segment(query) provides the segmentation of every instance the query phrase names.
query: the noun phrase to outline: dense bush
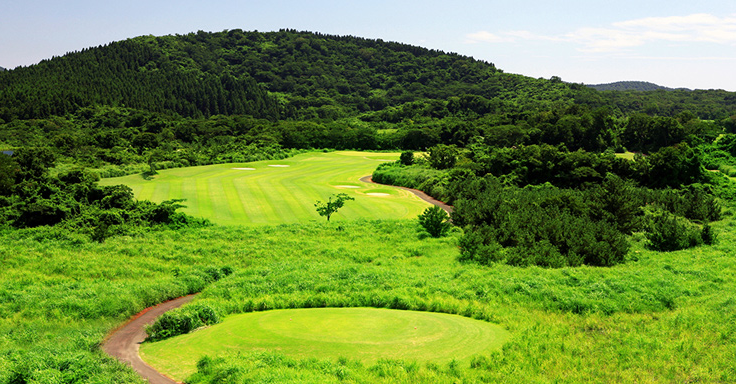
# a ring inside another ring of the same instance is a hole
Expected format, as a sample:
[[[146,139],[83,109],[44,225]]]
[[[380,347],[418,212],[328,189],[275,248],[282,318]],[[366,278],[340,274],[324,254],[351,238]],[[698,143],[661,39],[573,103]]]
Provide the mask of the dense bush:
[[[187,333],[201,327],[216,324],[220,322],[220,317],[212,307],[204,304],[194,304],[182,308],[178,308],[167,312],[157,318],[155,322],[146,328],[146,332],[150,341],[156,341]]]
[[[647,245],[650,249],[658,251],[673,251],[685,249],[706,243],[711,244],[716,240],[709,226],[700,227],[682,218],[668,212],[653,212],[648,219],[649,221],[647,231],[645,235],[648,241]]]
[[[432,207],[428,207],[418,218],[420,226],[425,230],[433,237],[442,237],[451,229],[451,225],[448,221],[449,218],[446,212],[438,206],[434,205]]]
[[[503,187],[493,176],[464,182],[464,186],[455,188],[462,189],[456,202],[453,220],[456,224],[466,227],[468,232],[461,242],[462,252],[461,259],[481,262],[498,261],[520,266],[537,265],[549,267],[578,266],[582,264],[601,266],[610,266],[623,262],[629,246],[621,232],[608,221],[595,218],[591,213],[592,209],[582,193],[569,190],[560,190],[550,186],[534,188]],[[499,246],[506,248],[502,253]]]

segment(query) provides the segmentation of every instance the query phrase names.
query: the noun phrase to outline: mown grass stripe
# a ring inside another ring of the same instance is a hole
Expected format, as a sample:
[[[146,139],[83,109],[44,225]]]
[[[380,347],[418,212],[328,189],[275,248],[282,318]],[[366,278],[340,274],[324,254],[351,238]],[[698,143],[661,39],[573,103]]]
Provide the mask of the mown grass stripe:
[[[132,188],[138,199],[159,202],[172,199],[186,199],[184,212],[209,219],[220,224],[275,224],[321,220],[314,207],[316,201],[325,201],[331,196],[343,192],[357,199],[349,202],[333,217],[337,220],[409,218],[419,215],[428,204],[403,191],[390,189],[390,196],[379,197],[367,196],[365,192],[375,188],[359,181],[361,177],[370,174],[376,166],[388,159],[398,158],[398,154],[376,154],[361,152],[347,151],[326,153],[307,153],[285,160],[213,165],[178,169],[163,170],[151,180],[145,180],[139,175],[101,180],[100,185],[126,184]],[[360,188],[337,188],[341,185],[352,185]],[[235,168],[253,168],[245,170]]]

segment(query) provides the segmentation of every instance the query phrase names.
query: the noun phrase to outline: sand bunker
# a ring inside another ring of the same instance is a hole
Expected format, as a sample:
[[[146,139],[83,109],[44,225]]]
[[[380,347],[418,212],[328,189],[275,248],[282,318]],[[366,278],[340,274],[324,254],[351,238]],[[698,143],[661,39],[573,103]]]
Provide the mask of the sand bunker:
[[[238,170],[255,170],[255,168],[233,168],[231,169]]]
[[[270,167],[290,167],[290,165],[267,165]]]
[[[366,193],[366,195],[375,196],[390,196],[390,194],[386,193]]]
[[[360,188],[359,186],[349,185],[337,185],[334,187],[339,188]]]

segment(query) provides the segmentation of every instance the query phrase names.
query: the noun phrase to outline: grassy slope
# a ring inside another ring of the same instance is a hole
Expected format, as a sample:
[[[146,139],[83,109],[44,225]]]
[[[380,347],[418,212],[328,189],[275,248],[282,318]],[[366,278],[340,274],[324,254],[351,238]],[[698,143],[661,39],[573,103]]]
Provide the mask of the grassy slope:
[[[284,160],[259,162],[243,164],[230,164],[163,170],[152,180],[146,180],[137,175],[101,180],[100,185],[126,184],[131,187],[138,199],[160,202],[171,199],[186,199],[184,212],[224,225],[241,224],[274,224],[304,222],[312,220],[321,220],[313,205],[317,200],[324,201],[331,195],[344,192],[356,199],[347,204],[334,215],[333,220],[354,220],[358,218],[376,219],[383,218],[413,218],[420,214],[428,205],[408,192],[398,189],[372,186],[359,181],[360,177],[371,174],[379,163],[398,159],[398,154],[341,151],[328,153],[306,153]],[[254,168],[254,170],[244,170],[235,168]]]
[[[444,310],[497,321],[510,331],[513,337],[500,354],[490,354],[487,362],[459,375],[472,381],[488,378],[493,381],[530,382],[540,381],[587,382],[728,382],[736,378],[731,362],[736,355],[736,342],[733,338],[736,305],[735,284],[736,261],[732,254],[734,238],[721,223],[719,227],[723,235],[720,245],[670,253],[655,253],[643,249],[641,243],[635,243],[633,254],[639,261],[608,269],[583,267],[557,270],[521,269],[502,266],[484,268],[452,262],[456,251],[444,250],[440,243],[424,242],[391,252],[381,247],[374,252],[360,252],[339,240],[343,235],[336,236],[335,243],[344,246],[344,255],[330,254],[328,258],[297,256],[271,259],[205,291],[211,302],[236,312],[253,309],[310,305],[344,306],[374,302],[378,305],[396,305],[402,308]],[[258,378],[274,377],[277,367],[266,367],[252,374]],[[265,358],[257,357],[233,359],[235,366],[247,366]],[[365,244],[366,236],[347,235],[354,245]],[[417,376],[428,382],[435,380],[433,373],[420,370]],[[308,240],[303,244],[308,254],[320,254],[309,250],[321,247]],[[358,369],[356,374],[371,380],[378,379]],[[365,261],[366,253],[375,255],[370,262]],[[321,375],[314,382],[333,376]],[[297,369],[293,375],[304,374]]]
[[[129,371],[101,354],[96,346],[107,330],[145,305],[183,293],[197,286],[195,268],[208,265],[232,265],[237,273],[206,288],[198,301],[211,304],[224,314],[278,308],[368,306],[458,313],[499,323],[513,335],[500,353],[487,354],[470,368],[469,363],[431,365],[385,362],[369,365],[351,362],[292,360],[271,353],[230,355],[211,369],[232,368],[240,375],[278,382],[336,382],[347,373],[351,381],[448,382],[455,380],[509,382],[734,382],[736,375],[732,362],[736,359],[736,269],[734,220],[715,224],[721,240],[716,246],[669,253],[651,253],[636,241],[631,254],[639,259],[613,268],[522,269],[505,266],[482,267],[457,263],[456,237],[441,239],[419,239],[415,224],[408,221],[348,221],[338,225],[319,222],[300,225],[225,227],[145,233],[132,237],[113,238],[100,245],[47,230],[1,233],[0,250],[4,269],[0,277],[0,383],[10,382],[12,370],[26,370],[31,378],[79,375],[81,382],[135,382]]]
[[[181,381],[185,379],[196,371],[196,362],[202,357],[253,351],[276,350],[293,357],[302,358],[314,357],[332,360],[342,357],[348,357],[372,364],[382,359],[405,359],[429,362],[447,363],[454,359],[468,364],[472,356],[498,350],[509,335],[503,328],[489,323],[455,315],[425,312],[364,308],[312,308],[304,309],[278,310],[230,316],[220,324],[195,332],[155,343],[148,343],[141,346],[141,355],[150,364],[169,376]]]

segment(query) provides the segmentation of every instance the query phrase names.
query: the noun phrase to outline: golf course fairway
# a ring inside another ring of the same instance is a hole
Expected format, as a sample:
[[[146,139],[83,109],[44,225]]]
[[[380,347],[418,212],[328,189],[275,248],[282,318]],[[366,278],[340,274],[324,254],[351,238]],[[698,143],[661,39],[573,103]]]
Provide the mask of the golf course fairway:
[[[456,315],[428,312],[407,311],[372,308],[313,308],[264,311],[229,316],[220,324],[159,342],[141,344],[140,354],[144,361],[161,372],[177,380],[183,380],[196,371],[196,362],[205,355],[212,357],[232,353],[271,350],[296,358],[336,359],[340,357],[359,360],[367,364],[374,363],[380,359],[400,359],[409,361],[442,363],[454,360],[459,362],[469,360],[472,356],[499,349],[509,337],[509,333],[497,325]]]
[[[331,221],[366,219],[399,219],[416,217],[430,205],[406,190],[360,182],[359,178],[371,174],[379,164],[398,159],[399,153],[381,153],[346,151],[324,153],[320,152],[305,153],[286,159],[246,163],[224,164],[162,170],[148,181],[139,174],[122,177],[102,179],[99,184],[103,186],[123,184],[129,186],[137,199],[158,202],[174,199],[184,199],[182,212],[223,225],[238,225],[294,223],[325,219],[319,216],[313,205],[318,201],[326,201],[330,196],[340,193],[345,193],[356,200],[349,201],[332,217]]]

